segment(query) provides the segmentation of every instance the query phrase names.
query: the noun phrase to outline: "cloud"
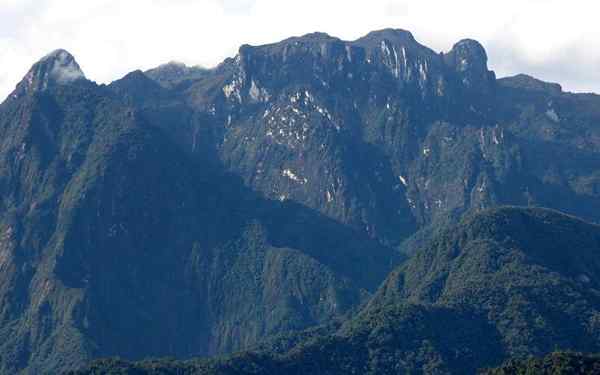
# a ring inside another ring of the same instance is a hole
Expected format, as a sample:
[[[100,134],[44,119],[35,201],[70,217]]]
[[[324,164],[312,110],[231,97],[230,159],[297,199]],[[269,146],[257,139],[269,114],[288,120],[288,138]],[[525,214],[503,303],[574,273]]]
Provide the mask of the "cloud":
[[[559,82],[568,90],[600,92],[600,49],[596,47],[600,34],[600,26],[594,18],[600,11],[600,4],[586,0],[557,1],[553,0],[508,0],[497,2],[465,0],[445,1],[421,0],[372,0],[368,1],[340,0],[130,0],[126,1],[108,0],[0,0],[0,98],[8,95],[32,64],[50,51],[63,47],[73,53],[89,78],[101,82],[109,82],[135,69],[147,69],[171,60],[210,67],[235,54],[239,45],[269,43],[291,36],[316,31],[323,31],[344,39],[355,39],[374,29],[396,27],[410,30],[420,42],[437,50],[449,50],[457,40],[467,37],[479,40],[487,48],[490,66],[501,76],[524,72],[546,80]]]
[[[250,12],[256,3],[256,0],[220,0],[219,2],[223,8],[226,12],[230,12],[236,14]]]

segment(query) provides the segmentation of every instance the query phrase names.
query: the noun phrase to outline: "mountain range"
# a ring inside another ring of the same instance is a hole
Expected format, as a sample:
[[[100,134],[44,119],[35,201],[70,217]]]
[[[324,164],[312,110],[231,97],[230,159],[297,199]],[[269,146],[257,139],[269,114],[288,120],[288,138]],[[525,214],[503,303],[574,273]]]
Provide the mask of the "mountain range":
[[[60,49],[37,61],[0,108],[0,373],[52,373],[77,369],[96,358],[119,356],[133,361],[155,356],[185,359],[246,351],[223,359],[172,363],[214,373],[395,373],[406,371],[433,373],[472,373],[481,368],[499,366],[510,357],[541,356],[557,349],[598,352],[598,228],[592,223],[600,220],[600,95],[564,93],[560,86],[523,75],[499,79],[488,69],[485,49],[475,40],[462,40],[442,54],[423,46],[407,31],[386,28],[349,42],[319,32],[263,46],[241,46],[237,55],[208,70],[172,62],[145,72],[135,71],[106,86],[88,80],[72,55]]]

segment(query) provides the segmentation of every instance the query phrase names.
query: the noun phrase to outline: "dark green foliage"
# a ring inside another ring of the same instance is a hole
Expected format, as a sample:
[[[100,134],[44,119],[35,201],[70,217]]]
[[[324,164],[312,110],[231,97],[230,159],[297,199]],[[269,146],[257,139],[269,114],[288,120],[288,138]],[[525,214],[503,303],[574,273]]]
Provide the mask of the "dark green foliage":
[[[417,250],[412,258],[393,272],[366,307],[334,332],[326,329],[308,334],[282,351],[275,341],[272,351],[266,345],[257,352],[203,363],[214,365],[211,371],[217,374],[299,374],[308,373],[331,374],[392,374],[411,373],[444,374],[472,374],[483,368],[496,366],[510,358],[526,358],[532,355],[544,355],[556,350],[600,351],[600,327],[598,323],[600,308],[600,293],[598,289],[600,234],[600,227],[551,210],[506,207],[468,215],[462,220],[441,230],[425,247]],[[558,354],[549,359],[511,362],[502,368],[509,369],[515,366],[554,366],[556,371],[572,366],[592,367],[594,362]],[[240,362],[252,367],[239,369]]]
[[[292,374],[279,367],[274,367],[269,360],[257,356],[244,359],[248,365],[247,369],[233,368],[224,368],[206,361],[204,362],[198,361],[178,362],[170,360],[159,360],[131,363],[118,360],[102,360],[96,361],[85,369],[78,372],[69,373],[69,375],[147,375],[153,374],[169,375],[173,374],[182,375],[203,374],[207,375],[214,374],[254,374],[258,373],[281,374]],[[574,374],[587,375],[594,375],[600,373],[600,356],[569,352],[555,352],[541,358],[532,357],[525,359],[510,359],[497,368],[479,370],[477,374],[486,375],[570,375]],[[412,373],[407,369],[399,368],[393,373]],[[428,369],[429,373],[435,373],[434,369]],[[463,370],[456,373],[464,373]]]
[[[542,358],[531,358],[519,360],[512,360],[508,361],[498,368],[481,371],[481,373],[487,375],[567,375],[572,374],[591,375],[600,373],[600,355],[588,355],[580,353],[566,352],[554,352]]]

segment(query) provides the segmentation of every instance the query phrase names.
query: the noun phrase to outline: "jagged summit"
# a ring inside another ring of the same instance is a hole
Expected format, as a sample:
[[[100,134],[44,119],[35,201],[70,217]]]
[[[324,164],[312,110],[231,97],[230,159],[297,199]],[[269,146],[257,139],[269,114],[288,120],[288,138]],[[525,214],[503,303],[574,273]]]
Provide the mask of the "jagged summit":
[[[39,60],[39,62],[52,60],[55,59],[74,59],[73,55],[65,49],[60,48],[50,52]]]
[[[487,62],[487,54],[483,46],[477,41],[473,39],[467,39],[463,39],[458,42],[454,44],[452,50],[462,54],[466,56],[475,57],[483,60]]]
[[[38,72],[45,74],[44,78],[51,79],[60,84],[66,84],[81,78],[85,78],[85,75],[72,54],[63,49],[57,49],[42,58],[39,62],[35,64],[32,70],[34,69]]]
[[[443,56],[446,63],[457,72],[461,79],[463,84],[468,87],[478,87],[484,91],[490,87],[491,83],[495,81],[495,74],[488,70],[487,62],[488,60],[487,54],[484,48],[478,41],[471,39],[463,39],[456,43],[450,51]]]
[[[445,55],[447,63],[455,68],[459,72],[464,72],[475,69],[475,70],[480,71],[487,70],[487,53],[480,43],[471,39],[463,39],[455,44],[451,50]]]
[[[402,29],[387,28],[368,33],[368,34],[353,41],[347,41],[323,32],[314,32],[298,36],[290,37],[279,42],[256,46],[253,46],[245,44],[240,47],[240,52],[244,52],[248,50],[257,48],[278,50],[290,45],[301,44],[305,44],[318,46],[324,43],[337,43],[349,46],[354,45],[366,47],[378,47],[382,40],[386,40],[394,44],[398,44],[419,45],[410,31]]]
[[[399,50],[403,49],[412,50],[414,54],[420,55],[424,58],[430,58],[436,54],[433,50],[421,44],[416,40],[411,32],[403,29],[397,29],[387,28],[385,29],[373,31],[362,37],[354,41],[349,43],[355,46],[364,48],[368,51],[372,51],[380,49],[384,45],[391,49],[394,45]]]
[[[242,59],[249,54],[256,53],[252,51],[260,51],[265,54],[274,55],[280,54],[286,56],[293,51],[297,52],[300,51],[321,51],[324,46],[334,43],[341,44],[345,43],[340,39],[323,32],[314,32],[299,36],[295,36],[273,43],[261,45],[253,45],[245,44],[241,45],[238,51],[238,54]]]
[[[71,53],[63,49],[57,49],[44,56],[36,63],[32,67],[20,83],[18,84],[13,96],[18,96],[25,92],[31,92],[40,90],[44,90],[54,85],[63,85],[71,83],[81,79],[85,79],[85,75],[77,62]]]

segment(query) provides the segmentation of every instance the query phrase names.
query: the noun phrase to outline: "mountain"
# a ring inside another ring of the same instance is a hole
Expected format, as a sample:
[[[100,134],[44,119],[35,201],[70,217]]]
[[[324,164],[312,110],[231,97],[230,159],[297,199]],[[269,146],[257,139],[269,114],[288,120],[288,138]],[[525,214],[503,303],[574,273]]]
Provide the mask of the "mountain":
[[[547,206],[597,223],[600,210],[599,140],[600,96],[566,93],[558,86],[524,75],[499,79],[488,69],[486,52],[478,42],[468,39],[457,42],[449,52],[438,53],[419,43],[409,31],[385,28],[354,41],[345,41],[319,32],[263,46],[246,46],[211,70],[170,63],[145,72],[137,70],[106,86],[89,81],[71,54],[59,49],[38,61],[0,107],[0,268],[0,372],[52,372],[75,368],[92,358],[118,356],[133,360],[154,356],[182,358],[229,353],[257,346],[264,340],[275,337],[282,352],[310,336],[343,329],[336,326],[363,306],[392,269],[430,244],[442,228],[467,213],[501,205]],[[424,314],[437,321],[438,313],[411,308],[402,314]],[[296,332],[320,325],[310,334]],[[368,306],[382,298],[378,293]]]
[[[181,369],[182,373],[247,374],[345,374],[350,373],[373,374],[417,373],[438,374],[471,374],[482,368],[500,365],[508,358],[521,358],[569,349],[586,352],[600,352],[600,329],[597,322],[600,310],[600,227],[551,210],[507,207],[487,210],[467,216],[457,224],[450,225],[433,238],[430,245],[417,251],[414,256],[390,275],[366,307],[332,334],[318,333],[292,345],[290,349],[281,353],[275,349],[237,355],[220,361],[172,362],[159,361],[130,364],[125,362],[103,361],[97,362],[78,374],[104,374],[115,368],[134,369],[141,374],[149,373],[150,368],[160,369],[157,373],[169,373],[170,369]],[[549,360],[555,363],[557,358],[565,365],[578,363],[578,359],[558,355]],[[537,366],[540,361],[530,361],[525,366]],[[592,361],[581,368],[589,368],[596,363]]]
[[[237,55],[199,76],[167,87],[154,71],[114,82],[110,87],[128,97],[148,122],[164,129],[187,152],[205,159],[212,158],[232,173],[241,177],[245,185],[269,198],[294,201],[364,233],[383,244],[396,247],[416,231],[449,216],[456,217],[472,208],[479,209],[506,204],[550,207],[598,222],[600,181],[597,172],[599,145],[600,96],[565,93],[558,84],[546,83],[525,75],[498,79],[488,70],[486,52],[478,42],[468,39],[457,42],[449,52],[438,53],[418,43],[408,30],[384,29],[354,41],[344,41],[319,32],[263,46],[242,45]],[[186,77],[187,68],[171,64],[157,70],[174,69]]]
[[[57,51],[35,64],[11,97],[0,106],[0,176],[1,205],[0,216],[0,299],[0,373],[44,373],[79,367],[92,357],[120,355],[130,358],[169,355],[180,357],[226,352],[252,344],[266,335],[302,328],[336,319],[359,304],[383,279],[397,257],[393,251],[357,232],[297,203],[267,200],[243,186],[240,180],[208,160],[191,157],[162,130],[148,123],[128,100],[107,87],[95,85],[78,73],[76,61],[66,51]]]

